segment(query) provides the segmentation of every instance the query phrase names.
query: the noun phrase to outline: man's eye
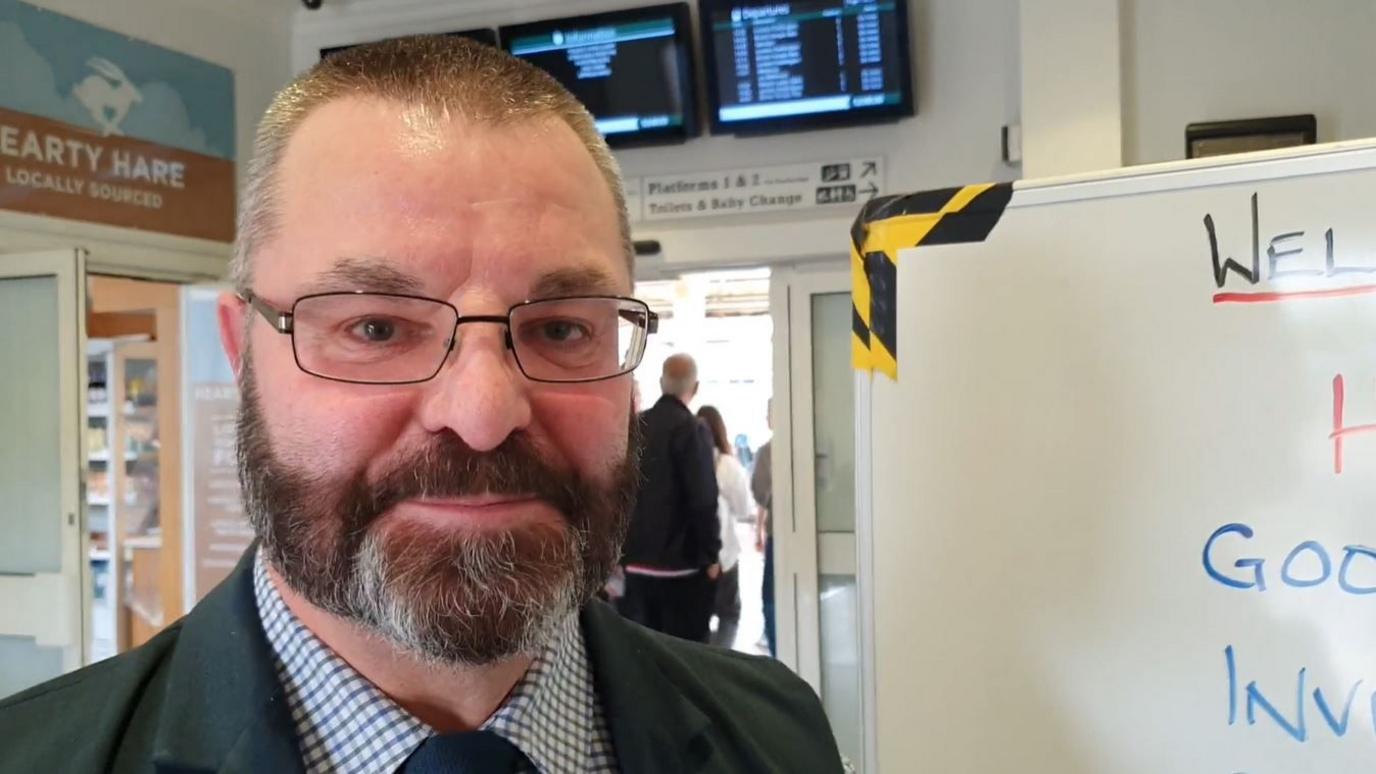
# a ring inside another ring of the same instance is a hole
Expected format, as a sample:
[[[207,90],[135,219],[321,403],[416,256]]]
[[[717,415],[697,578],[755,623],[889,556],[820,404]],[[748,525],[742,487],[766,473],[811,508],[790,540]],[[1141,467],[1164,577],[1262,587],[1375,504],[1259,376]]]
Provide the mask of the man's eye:
[[[396,334],[396,326],[393,321],[377,318],[362,320],[351,327],[351,334],[364,341],[375,343],[384,343],[392,340]]]
[[[552,320],[541,324],[540,333],[546,340],[556,342],[566,342],[580,340],[588,337],[587,328],[573,321],[567,320]]]

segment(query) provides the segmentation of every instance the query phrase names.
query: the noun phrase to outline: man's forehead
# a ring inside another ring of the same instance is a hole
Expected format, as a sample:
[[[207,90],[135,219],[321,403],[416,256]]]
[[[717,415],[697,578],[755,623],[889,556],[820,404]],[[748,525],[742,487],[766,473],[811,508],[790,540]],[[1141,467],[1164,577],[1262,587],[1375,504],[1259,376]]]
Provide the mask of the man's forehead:
[[[412,272],[406,267],[384,257],[342,257],[312,276],[300,290],[301,294],[359,291],[408,295],[434,295],[438,292],[425,277]],[[546,270],[534,275],[524,300],[579,295],[613,295],[622,292],[621,279],[595,262],[573,262],[567,265]]]
[[[621,240],[621,215],[604,174],[572,127],[555,116],[537,116],[495,125],[379,98],[347,97],[323,104],[304,119],[288,143],[279,178],[282,207],[289,212],[319,213],[330,202],[354,194],[350,204],[369,207],[387,215],[524,219],[560,215],[584,222],[589,230],[609,229]]]
[[[596,165],[570,125],[549,113],[500,121],[478,121],[451,110],[373,96],[348,95],[314,107],[294,130],[286,148],[286,168],[294,165],[351,165],[377,157],[420,164],[437,163],[461,163],[495,157],[522,157],[535,145],[552,147],[559,152],[560,170],[597,173]]]
[[[618,213],[605,180],[572,129],[556,119],[499,126],[476,125],[462,118],[421,116],[397,103],[374,99],[348,98],[325,104],[303,122],[288,147],[280,181],[283,242],[298,252],[289,262],[273,261],[292,287],[351,284],[351,290],[416,284],[383,278],[386,269],[417,280],[434,294],[436,287],[453,290],[473,273],[516,270],[530,285],[529,294],[550,272],[591,270],[611,277],[619,289],[630,281],[622,248]],[[365,264],[374,271],[366,278],[357,270]]]

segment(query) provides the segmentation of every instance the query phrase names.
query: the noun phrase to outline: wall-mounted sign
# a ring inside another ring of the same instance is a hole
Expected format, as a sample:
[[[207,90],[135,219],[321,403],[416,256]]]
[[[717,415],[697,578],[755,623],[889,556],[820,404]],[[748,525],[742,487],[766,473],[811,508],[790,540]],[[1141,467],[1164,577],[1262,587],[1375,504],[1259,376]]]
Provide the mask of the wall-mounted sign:
[[[183,428],[184,576],[184,598],[188,606],[205,595],[232,571],[255,535],[244,515],[237,472],[236,427],[239,394],[232,371],[222,350],[216,344],[218,337],[217,304],[220,288],[188,287],[182,289],[182,368],[184,412],[187,422]]]
[[[639,219],[646,221],[801,210],[848,204],[853,209],[884,190],[884,165],[881,157],[863,157],[830,161],[685,174],[646,177],[638,182],[642,211]]]
[[[219,241],[231,241],[234,228],[234,110],[233,73],[228,69],[15,0],[0,0],[0,208]]]
[[[236,424],[239,395],[234,384],[195,384],[192,389],[189,415],[194,425],[189,429],[194,444],[191,448],[194,535],[193,552],[190,557],[194,574],[193,599],[198,599],[225,578],[236,565],[255,535],[243,512],[237,475],[236,440]]]

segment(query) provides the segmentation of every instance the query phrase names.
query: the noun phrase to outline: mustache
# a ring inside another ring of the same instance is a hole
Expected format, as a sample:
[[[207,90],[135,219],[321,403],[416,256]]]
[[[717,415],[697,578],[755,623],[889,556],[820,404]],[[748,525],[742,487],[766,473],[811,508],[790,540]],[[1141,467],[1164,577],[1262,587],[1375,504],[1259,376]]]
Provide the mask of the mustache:
[[[423,447],[407,453],[361,492],[347,526],[362,529],[395,506],[409,499],[462,497],[488,494],[526,496],[543,500],[568,517],[580,512],[581,479],[576,473],[553,466],[528,437],[518,432],[507,437],[500,446],[485,452],[476,451],[453,432],[446,431],[431,438]]]

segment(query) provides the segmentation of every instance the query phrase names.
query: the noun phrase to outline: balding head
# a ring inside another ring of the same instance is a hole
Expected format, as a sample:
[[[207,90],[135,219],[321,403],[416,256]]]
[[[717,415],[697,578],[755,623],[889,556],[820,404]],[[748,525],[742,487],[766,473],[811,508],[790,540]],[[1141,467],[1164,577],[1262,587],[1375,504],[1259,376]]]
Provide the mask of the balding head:
[[[695,396],[698,388],[698,379],[696,363],[690,355],[680,353],[671,356],[665,360],[660,381],[662,391],[666,395],[672,395],[678,398],[686,404]]]
[[[619,167],[586,108],[550,75],[525,61],[465,38],[437,35],[396,38],[358,46],[326,58],[278,92],[259,125],[241,196],[235,247],[230,266],[231,280],[239,292],[251,290],[254,254],[277,234],[283,221],[281,168],[290,142],[306,119],[325,105],[350,98],[388,101],[411,108],[413,115],[450,117],[500,129],[551,119],[567,124],[587,151],[611,193],[618,221],[623,257],[629,268],[634,256]]]

